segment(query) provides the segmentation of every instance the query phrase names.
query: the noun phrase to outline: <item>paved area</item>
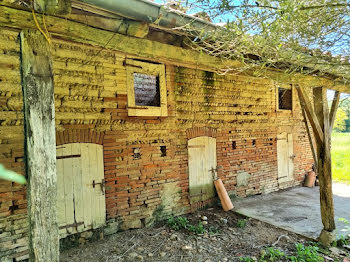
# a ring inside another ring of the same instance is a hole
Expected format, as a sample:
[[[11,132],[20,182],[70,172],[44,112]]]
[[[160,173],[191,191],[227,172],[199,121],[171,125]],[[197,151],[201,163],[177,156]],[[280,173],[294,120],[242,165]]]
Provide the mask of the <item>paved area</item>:
[[[239,213],[277,226],[312,238],[317,238],[323,228],[321,220],[319,197],[319,187],[312,188],[300,187],[290,189],[265,195],[256,196],[240,199],[234,201],[235,210]],[[337,236],[349,234],[349,230],[350,224],[347,225],[338,218],[344,218],[350,222],[350,186],[336,183],[333,187],[335,210],[337,232]]]

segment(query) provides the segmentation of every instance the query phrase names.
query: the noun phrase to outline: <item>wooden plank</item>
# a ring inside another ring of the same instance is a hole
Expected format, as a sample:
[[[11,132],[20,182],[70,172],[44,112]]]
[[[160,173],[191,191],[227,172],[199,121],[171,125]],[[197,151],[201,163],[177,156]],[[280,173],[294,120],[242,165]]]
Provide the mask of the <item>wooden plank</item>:
[[[85,230],[93,228],[92,227],[92,205],[91,207],[92,201],[92,180],[90,176],[89,154],[89,149],[88,144],[84,143],[81,144],[82,168],[82,175],[83,189],[82,187],[83,193],[84,217],[84,228]]]
[[[84,224],[79,224],[84,221],[84,210],[83,199],[83,195],[82,168],[82,161],[81,157],[76,157],[71,159],[72,163],[73,186],[74,207],[75,215],[75,223],[79,225],[76,228],[77,232],[82,232],[84,228]],[[74,155],[81,155],[81,144],[77,143],[72,143],[71,146],[71,154]]]
[[[288,149],[288,160],[287,158],[288,166],[288,181],[294,180],[294,147],[293,138],[293,134],[289,134],[287,135]]]
[[[339,91],[335,91],[334,97],[332,103],[329,117],[329,121],[330,131],[332,131],[334,123],[335,120],[338,107],[340,98],[340,93]]]
[[[105,198],[104,185],[103,187],[103,191],[101,190],[100,189],[99,194],[97,197],[98,208],[99,212],[97,220],[97,227],[99,227],[103,226],[106,222],[106,207]],[[103,146],[101,145],[95,145],[97,150],[97,178],[99,182],[105,181],[104,180],[104,167],[103,150]],[[101,188],[100,184],[98,186]]]
[[[216,149],[216,139],[211,137],[208,137],[208,165],[207,182],[208,188],[207,186],[208,192],[207,199],[209,199],[215,196],[215,192],[214,183],[213,172],[210,170],[217,170],[217,166]],[[218,171],[214,171],[215,175],[217,172]]]
[[[298,85],[296,85],[296,89],[298,93],[299,99],[302,107],[305,111],[308,117],[314,133],[317,140],[321,142],[323,142],[324,137],[323,136],[323,131],[315,112],[312,107],[311,105],[312,105],[303,88]]]
[[[100,187],[101,186],[97,185],[93,188],[93,181],[98,184],[98,173],[97,166],[98,168],[97,161],[97,152],[96,145],[92,144],[87,144],[88,151],[89,157],[88,161],[89,159],[88,167],[89,165],[90,186],[89,184],[91,195],[91,202],[90,206],[91,208],[92,226],[93,228],[97,228],[99,216],[99,203],[98,199],[97,199],[100,193]]]
[[[73,158],[65,158],[61,160],[63,161],[63,162],[64,184],[64,194],[65,200],[66,214],[66,218],[65,220],[66,224],[71,224],[75,223],[74,210],[74,205],[73,184],[73,179],[74,175],[73,170]],[[72,145],[70,144],[66,144],[63,149],[63,154],[64,156],[68,155],[72,155]],[[75,229],[72,227],[68,227],[67,230],[68,234],[76,233]]]
[[[188,140],[188,144],[191,148],[188,148],[188,155],[189,177],[189,185],[190,203],[201,201],[202,197],[202,183],[203,185],[202,176],[203,172],[204,164],[203,156],[205,151],[205,141],[203,141],[203,137],[199,137]]]
[[[288,169],[288,151],[287,132],[286,134],[285,132],[278,135],[277,136],[277,158],[278,178],[278,182],[281,183],[286,182],[288,179],[289,170]]]
[[[50,46],[44,37],[39,31],[33,30],[25,30],[20,33],[22,85],[24,104],[25,130],[25,139],[26,171],[28,179],[27,191],[29,230],[29,260],[39,262],[50,261],[52,262],[59,261],[59,236],[57,222],[57,186],[56,163],[55,120],[54,93],[54,87]]]
[[[64,178],[63,161],[61,160],[57,160],[56,168],[57,170],[57,210],[58,226],[61,227],[66,225],[65,205],[64,184]],[[61,229],[59,230],[60,238],[64,238],[67,234],[66,229]],[[63,155],[63,147],[59,147],[61,148],[57,148],[56,153],[57,157]]]

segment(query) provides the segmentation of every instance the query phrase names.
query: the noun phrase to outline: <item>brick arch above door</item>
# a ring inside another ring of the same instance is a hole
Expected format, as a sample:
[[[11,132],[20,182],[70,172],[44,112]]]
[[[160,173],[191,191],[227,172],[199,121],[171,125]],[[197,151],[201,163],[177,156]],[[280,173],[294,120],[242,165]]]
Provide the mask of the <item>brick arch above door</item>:
[[[56,132],[56,146],[71,143],[90,143],[103,145],[104,132],[97,132],[92,130],[86,129],[73,129],[69,130],[61,131]]]
[[[202,136],[213,137],[211,138],[216,138],[217,134],[217,130],[213,128],[207,127],[195,127],[186,130],[187,139],[190,139]]]

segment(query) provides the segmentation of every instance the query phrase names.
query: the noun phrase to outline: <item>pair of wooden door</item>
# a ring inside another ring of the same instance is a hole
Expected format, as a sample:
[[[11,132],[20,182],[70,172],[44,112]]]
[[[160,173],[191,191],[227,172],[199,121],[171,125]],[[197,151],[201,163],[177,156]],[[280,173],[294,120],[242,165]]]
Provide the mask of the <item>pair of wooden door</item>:
[[[217,167],[216,156],[216,139],[211,137],[203,136],[201,137],[193,138],[188,141],[188,154],[189,176],[189,185],[190,203],[204,201],[211,198],[215,196],[214,184],[213,183],[214,179],[213,176],[216,172]]]
[[[287,182],[293,180],[294,180],[294,158],[295,156],[293,150],[293,135],[291,134],[284,133],[277,135],[277,151],[278,173],[278,182],[280,183]]]
[[[106,212],[104,190],[104,176],[103,153],[103,149],[101,145],[85,143],[73,143],[63,145],[57,147],[57,183],[58,187],[57,204],[57,209],[60,237],[64,237],[68,235],[99,227],[105,224],[106,216]]]

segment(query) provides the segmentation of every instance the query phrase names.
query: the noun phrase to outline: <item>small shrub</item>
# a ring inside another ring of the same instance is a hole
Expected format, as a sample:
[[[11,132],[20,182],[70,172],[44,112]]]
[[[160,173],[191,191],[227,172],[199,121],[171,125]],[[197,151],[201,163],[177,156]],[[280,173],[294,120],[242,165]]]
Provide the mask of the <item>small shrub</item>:
[[[198,223],[198,225],[191,225],[186,217],[180,217],[170,217],[168,220],[168,226],[174,230],[178,231],[179,230],[185,229],[196,234],[202,234],[206,232],[206,230],[201,222]]]
[[[168,226],[174,230],[178,231],[179,230],[183,229],[187,229],[189,223],[186,217],[170,217],[168,220]]]
[[[261,256],[261,260],[259,261],[265,261],[263,260],[272,261],[279,261],[286,256],[284,252],[280,251],[279,249],[275,249],[275,248],[270,247],[266,249],[266,253],[265,254]]]
[[[296,252],[297,252],[296,256],[290,256],[289,259],[290,261],[295,262],[323,262],[324,260],[322,256],[320,256],[318,252],[319,248],[316,246],[304,246],[304,245],[300,243],[296,243]]]
[[[236,222],[238,223],[236,224],[238,228],[245,228],[247,224],[247,220],[245,219],[240,219]]]
[[[206,231],[202,223],[200,221],[197,226],[191,225],[189,225],[188,229],[189,231],[194,233],[197,234],[204,234]]]

